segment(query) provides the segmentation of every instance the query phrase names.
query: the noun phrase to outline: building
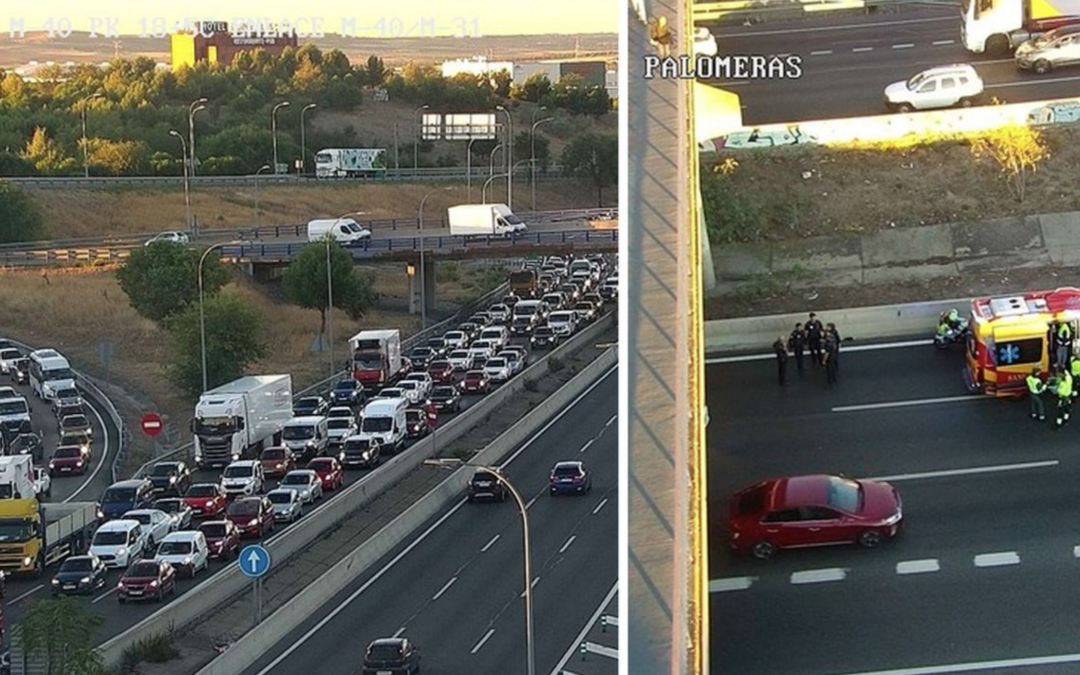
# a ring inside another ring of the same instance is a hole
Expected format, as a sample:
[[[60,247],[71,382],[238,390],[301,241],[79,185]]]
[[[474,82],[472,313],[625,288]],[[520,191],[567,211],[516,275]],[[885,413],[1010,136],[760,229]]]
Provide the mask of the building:
[[[530,77],[538,73],[544,74],[551,83],[555,84],[567,75],[574,74],[581,77],[585,85],[606,87],[606,75],[609,70],[614,70],[613,61],[601,58],[587,58],[585,59],[560,59],[516,64],[513,73],[513,79],[515,83],[523,83]]]
[[[441,66],[441,71],[444,78],[450,78],[463,73],[473,75],[490,77],[501,71],[505,71],[513,75],[515,65],[511,62],[490,62],[482,57],[475,57],[471,59],[461,59],[444,62]]]
[[[198,62],[219,63],[227,66],[236,55],[242,52],[258,49],[263,49],[275,55],[279,54],[287,47],[298,47],[298,39],[295,31],[280,35],[271,27],[264,26],[250,31],[241,26],[232,32],[227,22],[201,22],[196,29],[171,35],[171,62],[174,70],[183,65],[191,66]]]

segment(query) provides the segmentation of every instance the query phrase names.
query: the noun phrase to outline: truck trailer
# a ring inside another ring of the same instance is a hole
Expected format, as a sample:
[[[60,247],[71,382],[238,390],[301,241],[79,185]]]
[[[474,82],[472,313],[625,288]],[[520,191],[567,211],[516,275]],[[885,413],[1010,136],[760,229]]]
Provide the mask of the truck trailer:
[[[974,53],[986,53],[996,56],[1006,56],[1023,42],[1055,28],[1080,23],[1080,0],[1040,0],[1033,2],[1029,0],[962,0],[962,42],[967,50]]]
[[[527,225],[519,218],[504,204],[468,204],[449,207],[447,211],[451,236],[510,236],[514,234],[521,234],[527,231]]]
[[[194,435],[195,461],[199,468],[222,467],[234,461],[256,454],[265,446],[279,445],[282,427],[292,416],[291,375],[261,375],[244,377],[203,393],[196,406],[195,415],[191,422],[191,430]]]
[[[339,178],[372,177],[384,175],[387,169],[386,149],[360,148],[332,149],[322,149],[315,155],[316,178]]]
[[[364,387],[365,391],[372,392],[387,386],[406,372],[406,362],[402,357],[400,332],[396,330],[371,330],[358,333],[348,340],[352,350],[352,365],[353,377]]]

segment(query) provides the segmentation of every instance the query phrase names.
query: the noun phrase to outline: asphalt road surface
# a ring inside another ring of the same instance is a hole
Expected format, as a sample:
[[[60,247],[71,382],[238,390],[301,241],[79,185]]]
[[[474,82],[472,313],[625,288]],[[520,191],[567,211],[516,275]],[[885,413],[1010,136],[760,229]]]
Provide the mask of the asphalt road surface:
[[[1080,69],[1064,69],[1041,76],[1017,70],[1012,59],[969,53],[960,42],[961,23],[957,6],[945,6],[906,11],[901,13],[837,18],[826,14],[798,21],[769,23],[742,27],[704,23],[715,34],[721,55],[799,55],[802,59],[802,75],[799,79],[703,80],[709,84],[735,92],[741,97],[744,125],[768,124],[885,114],[883,91],[888,84],[906,79],[929,67],[959,63],[972,63],[984,81],[986,103],[994,98],[1010,103],[1080,96]]]
[[[513,503],[468,503],[463,499],[417,531],[418,536],[389,553],[246,671],[245,675],[307,674],[316,662],[321,673],[357,673],[368,641],[394,635],[409,637],[421,649],[424,671],[445,674],[525,672],[525,655],[521,520]],[[610,370],[596,385],[504,460],[505,471],[528,504],[532,552],[536,672],[545,675],[560,665],[611,600],[618,573],[618,368]],[[556,460],[581,459],[593,473],[593,490],[587,495],[553,497],[547,493],[547,475]],[[615,673],[613,663],[603,672]]]
[[[979,672],[1000,673],[1075,673],[1080,666],[1073,616],[1080,599],[1080,532],[1074,508],[1080,469],[1080,427],[1055,430],[1028,417],[1028,404],[968,394],[962,383],[963,354],[960,348],[942,353],[922,340],[917,345],[844,345],[838,384],[829,390],[822,369],[810,369],[800,378],[789,360],[791,383],[778,386],[774,359],[714,363],[707,369],[707,401],[712,419],[708,431],[711,520],[711,665],[714,674],[833,675],[882,671],[898,675],[967,672],[956,664],[987,663]],[[783,551],[767,562],[733,555],[722,538],[727,496],[739,488],[767,478],[820,472],[890,480],[903,495],[905,530],[900,537],[870,551],[849,546]]]

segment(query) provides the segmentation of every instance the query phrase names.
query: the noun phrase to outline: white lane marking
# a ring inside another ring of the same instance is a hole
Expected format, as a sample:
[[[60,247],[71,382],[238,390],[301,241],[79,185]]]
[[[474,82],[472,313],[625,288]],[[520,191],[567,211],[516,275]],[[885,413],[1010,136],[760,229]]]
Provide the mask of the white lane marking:
[[[535,588],[540,578],[541,577],[536,577],[532,582],[531,584],[531,588]],[[523,591],[520,595],[519,597],[524,598],[525,596],[525,592]]]
[[[111,589],[94,598],[91,602],[95,604],[108,597],[118,589],[114,586]]]
[[[491,636],[495,632],[494,629],[489,629],[485,634],[476,644],[471,650],[471,654],[476,654],[482,647]]]
[[[994,88],[1007,88],[1021,86],[1039,85],[1053,83],[1058,83],[1075,82],[1080,78],[1074,77],[1058,77],[1060,78],[1040,79],[1000,83],[992,85],[987,85],[983,88],[989,89]]]
[[[571,675],[566,671],[562,670],[563,666],[575,655],[578,653],[581,644],[586,636],[617,592],[618,588],[618,581],[616,581],[596,610],[573,641],[549,675]]]
[[[403,626],[398,629],[398,631],[391,637],[395,638],[399,638],[405,631],[407,627]]]
[[[956,40],[939,40],[937,41],[933,41],[932,44],[934,46],[945,46],[954,44]]]
[[[860,53],[873,51],[874,47],[857,47],[850,50],[854,53]]]
[[[892,49],[907,49],[916,47],[914,43],[906,43],[900,44],[892,45]]]
[[[593,443],[595,439],[591,439],[580,449],[579,453],[584,453]]]
[[[849,673],[844,675],[941,675],[951,673],[963,673],[976,671],[997,670],[1007,670],[1015,668],[1066,663],[1080,662],[1080,653],[1020,658],[994,661],[972,662],[874,671],[866,671],[855,673]]]
[[[585,651],[607,657],[613,659],[618,659],[619,653],[618,649],[613,648],[591,642],[584,642],[582,645]]]
[[[835,413],[894,408],[957,402],[984,400],[993,400],[993,398],[985,395],[964,395],[960,396],[885,402],[832,407],[831,411]]]
[[[618,414],[614,415],[605,423],[605,427],[608,427],[612,424],[617,420]]]
[[[1003,552],[975,555],[973,564],[977,567],[992,567],[1010,565],[1016,565],[1020,563],[1020,558],[1017,552],[1010,551],[1008,552]]]
[[[592,513],[597,514],[604,506],[608,501],[608,499],[604,498],[594,509]]]
[[[308,630],[265,667],[259,671],[256,675],[267,675],[344,610],[358,597],[375,583],[455,513],[468,503],[463,497],[459,502],[409,544],[361,586],[322,618],[319,622]],[[581,401],[612,374],[618,371],[617,364],[601,375],[598,379],[546,424],[516,451],[505,460],[501,467],[505,467],[524,452]]]
[[[934,572],[940,571],[940,565],[938,559],[924,559],[920,560],[905,561],[897,563],[896,568],[896,573],[901,575]]]
[[[895,475],[865,478],[866,480],[887,481],[896,481],[928,478],[978,474],[1051,467],[1059,464],[1059,459],[1006,465],[997,465],[959,469]]]
[[[436,600],[444,594],[456,581],[458,577],[454,576],[432,597],[432,601]]]
[[[102,430],[104,438],[104,444],[103,451],[97,465],[81,486],[68,497],[61,502],[66,503],[71,501],[90,485],[96,476],[105,464],[109,454],[109,435],[102,416],[97,410],[95,406],[89,406],[97,419]]]
[[[531,509],[531,508],[534,504],[538,498],[538,496],[535,496],[526,503],[526,510]]]
[[[485,552],[490,549],[493,544],[500,538],[501,534],[496,534],[481,550],[481,552]]]
[[[559,550],[558,553],[563,554],[567,550],[576,539],[576,535],[571,535],[569,538]]]
[[[842,349],[843,353],[924,346],[929,346],[933,344],[933,339],[920,339],[887,343],[856,345],[843,345]],[[706,365],[764,360],[772,360],[776,358],[774,352],[734,356],[705,358]],[[1043,83],[1046,80],[1038,80]]]
[[[811,51],[810,56],[830,55],[834,53],[833,50],[819,50],[815,51]]]
[[[11,606],[31,595],[44,588],[43,583],[37,586],[7,602],[7,606]]]
[[[1076,546],[1074,546],[1073,553],[1075,558],[1080,558],[1080,545]]]
[[[710,580],[709,585],[709,593],[720,592],[725,592],[739,590],[747,590],[758,577],[734,577],[732,578],[723,578]]]
[[[842,581],[846,576],[846,569],[842,568],[825,568],[821,569],[796,572],[791,574],[790,581],[793,584],[799,584],[818,583],[836,581]]]

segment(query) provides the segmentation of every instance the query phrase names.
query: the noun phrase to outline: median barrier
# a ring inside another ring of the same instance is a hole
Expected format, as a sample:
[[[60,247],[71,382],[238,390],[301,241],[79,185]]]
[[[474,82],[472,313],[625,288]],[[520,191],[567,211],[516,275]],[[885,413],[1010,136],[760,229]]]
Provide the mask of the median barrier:
[[[373,499],[436,453],[435,441],[429,436],[384,463],[379,469],[346,488],[332,501],[310,512],[296,524],[264,543],[273,559],[282,563],[297,552],[305,550],[325,532]],[[99,650],[106,665],[111,667],[120,663],[125,650],[146,636],[174,631],[207,615],[226,600],[246,590],[250,582],[235,565],[230,565],[171,603],[100,646]],[[551,359],[585,348],[614,323],[614,313],[610,312],[576,336],[540,359],[524,371],[440,428],[437,433],[441,444],[450,443],[458,439],[498,407],[525,387],[525,382],[542,376],[548,372]]]
[[[823,323],[834,322],[844,340],[865,340],[911,336],[933,337],[941,313],[956,308],[963,313],[970,305],[970,298],[835,310],[816,310],[809,308],[804,312],[776,315],[707,321],[704,327],[706,352],[770,351],[772,345],[778,336],[784,336],[785,341],[797,322],[806,323],[809,311],[815,311]]]
[[[288,635],[368,569],[401,543],[427,521],[461,497],[469,481],[473,467],[463,465],[435,488],[365,542],[361,544],[254,628],[246,633],[225,652],[199,671],[196,675],[239,675],[274,646],[280,644]],[[491,465],[498,462],[522,442],[531,436],[560,410],[568,405],[611,368],[617,364],[619,350],[614,347],[608,349],[556,392],[474,456],[469,462],[474,465]]]

